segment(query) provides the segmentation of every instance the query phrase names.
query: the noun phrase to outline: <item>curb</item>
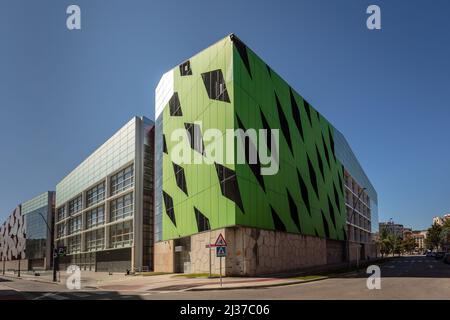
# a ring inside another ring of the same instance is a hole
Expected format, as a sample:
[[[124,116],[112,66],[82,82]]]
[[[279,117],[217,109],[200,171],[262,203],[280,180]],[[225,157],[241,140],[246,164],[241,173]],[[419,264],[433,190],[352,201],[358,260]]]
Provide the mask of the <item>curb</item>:
[[[61,282],[56,282],[38,279],[25,277],[20,277],[8,275],[0,275],[0,278],[3,277],[11,279],[20,280],[34,281],[37,282],[50,284],[59,285],[60,283]]]
[[[233,290],[252,289],[267,288],[272,287],[276,287],[292,285],[306,283],[319,281],[328,279],[330,278],[326,276],[318,278],[307,280],[301,280],[290,282],[272,284],[262,285],[238,286],[240,287],[229,287],[207,288],[196,288],[196,287],[184,290],[185,291],[207,291],[228,290]]]

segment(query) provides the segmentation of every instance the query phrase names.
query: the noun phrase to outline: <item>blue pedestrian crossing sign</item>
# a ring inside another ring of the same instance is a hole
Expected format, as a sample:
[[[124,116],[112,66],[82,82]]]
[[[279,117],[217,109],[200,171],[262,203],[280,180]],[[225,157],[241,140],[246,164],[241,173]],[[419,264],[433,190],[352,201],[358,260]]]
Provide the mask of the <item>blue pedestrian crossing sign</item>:
[[[226,247],[224,246],[219,246],[221,247],[216,247],[216,257],[226,257]]]

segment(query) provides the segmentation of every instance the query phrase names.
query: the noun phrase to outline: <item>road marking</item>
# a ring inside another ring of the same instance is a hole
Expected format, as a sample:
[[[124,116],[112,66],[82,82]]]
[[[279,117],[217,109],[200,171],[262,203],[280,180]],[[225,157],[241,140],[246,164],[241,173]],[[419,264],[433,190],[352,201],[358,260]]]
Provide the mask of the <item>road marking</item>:
[[[46,293],[42,295],[33,299],[34,300],[39,300],[45,298],[49,298],[57,300],[65,300],[69,299],[69,298],[62,296],[59,295],[55,293]]]
[[[90,296],[90,294],[82,293],[71,293],[71,295],[81,298],[88,297]]]

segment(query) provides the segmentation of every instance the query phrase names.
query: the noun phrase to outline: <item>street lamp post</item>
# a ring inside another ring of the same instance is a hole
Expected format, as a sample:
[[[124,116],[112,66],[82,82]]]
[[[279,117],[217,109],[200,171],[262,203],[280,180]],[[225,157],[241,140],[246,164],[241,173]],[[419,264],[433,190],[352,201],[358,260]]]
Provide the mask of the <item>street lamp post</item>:
[[[53,256],[53,263],[52,267],[53,273],[53,282],[57,282],[57,273],[56,266],[58,257],[56,251],[54,250],[49,250],[52,252]],[[52,231],[47,221],[40,211],[37,213],[41,216],[45,223],[49,232],[50,238],[51,241],[52,232]],[[50,240],[50,249],[52,245],[52,244]]]
[[[362,188],[359,192],[356,201],[353,202],[353,206],[351,214],[349,219],[349,223],[352,223],[353,217],[356,209],[356,205],[357,205],[364,190],[365,192],[366,188]],[[350,248],[350,224],[348,229],[347,244],[348,242],[347,249],[347,254],[348,258],[349,268],[351,268]]]

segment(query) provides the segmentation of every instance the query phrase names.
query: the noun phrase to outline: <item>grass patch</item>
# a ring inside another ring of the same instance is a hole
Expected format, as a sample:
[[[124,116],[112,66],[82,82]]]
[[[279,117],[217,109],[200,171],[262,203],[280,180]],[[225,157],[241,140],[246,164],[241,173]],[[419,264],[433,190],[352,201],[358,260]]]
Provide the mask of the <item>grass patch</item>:
[[[194,273],[190,274],[178,274],[173,277],[176,277],[193,278],[207,278],[209,277],[209,273]],[[211,274],[211,278],[218,278],[221,276],[218,274]],[[222,277],[224,277],[223,275]]]

